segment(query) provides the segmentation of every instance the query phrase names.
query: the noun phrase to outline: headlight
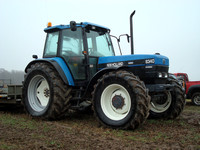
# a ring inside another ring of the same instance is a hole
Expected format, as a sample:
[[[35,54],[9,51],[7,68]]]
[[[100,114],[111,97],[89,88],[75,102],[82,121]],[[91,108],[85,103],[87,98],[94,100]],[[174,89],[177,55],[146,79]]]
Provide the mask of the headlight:
[[[164,78],[168,78],[168,73],[163,73],[164,75],[163,76]]]
[[[168,73],[164,72],[158,72],[158,78],[168,78]]]
[[[159,79],[160,78],[162,78],[162,73],[160,71],[158,74]]]

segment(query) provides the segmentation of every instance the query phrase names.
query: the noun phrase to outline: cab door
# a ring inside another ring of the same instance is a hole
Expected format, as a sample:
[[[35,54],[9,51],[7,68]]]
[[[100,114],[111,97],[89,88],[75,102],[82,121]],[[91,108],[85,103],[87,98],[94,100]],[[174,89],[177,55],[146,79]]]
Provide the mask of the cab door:
[[[86,72],[84,63],[86,62],[85,60],[85,56],[84,56],[82,51],[84,51],[82,32],[82,28],[81,27],[76,30],[77,31],[73,31],[70,29],[66,29],[62,30],[60,38],[60,56],[64,59],[70,70],[75,81],[86,80]]]

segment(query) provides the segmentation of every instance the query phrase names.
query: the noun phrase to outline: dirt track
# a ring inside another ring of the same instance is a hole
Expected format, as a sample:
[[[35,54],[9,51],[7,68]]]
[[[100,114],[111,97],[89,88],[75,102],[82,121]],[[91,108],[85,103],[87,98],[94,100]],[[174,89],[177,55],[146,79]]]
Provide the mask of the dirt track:
[[[134,131],[116,130],[99,127],[99,125],[92,115],[76,113],[68,117],[64,120],[51,122],[37,119],[33,119],[24,113],[21,108],[1,107],[0,110],[0,149],[42,149],[49,150],[64,149],[71,150],[80,149],[89,150],[100,149],[104,150],[109,149],[121,150],[138,149],[200,149],[200,107],[190,105],[189,103],[186,107],[182,115],[175,120],[152,120],[148,119],[144,125]]]

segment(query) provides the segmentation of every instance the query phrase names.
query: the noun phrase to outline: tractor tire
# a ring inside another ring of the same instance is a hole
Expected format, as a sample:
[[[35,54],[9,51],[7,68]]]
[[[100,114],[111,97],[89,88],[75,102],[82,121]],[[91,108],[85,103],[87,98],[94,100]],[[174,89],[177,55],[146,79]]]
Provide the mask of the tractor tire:
[[[28,69],[26,74],[25,76],[25,80],[23,86],[23,104],[28,114],[29,114],[34,117],[39,117],[43,119],[52,120],[60,119],[64,117],[70,106],[69,102],[72,96],[71,95],[71,88],[64,84],[64,83],[58,73],[54,68],[54,67],[47,63],[35,63]]]
[[[196,92],[193,94],[191,99],[193,104],[197,106],[200,106],[200,92]]]
[[[150,113],[149,117],[151,118],[168,119],[174,119],[180,115],[180,114],[183,110],[185,105],[185,101],[184,90],[178,81],[178,80],[171,77],[169,77],[168,85],[169,84],[170,84],[174,85],[174,90],[172,91],[168,91],[161,93],[160,94],[164,95],[162,99],[155,99],[157,98],[150,94],[151,96],[151,104]]]
[[[146,89],[144,83],[131,73],[125,71],[119,70],[121,71],[113,71],[105,74],[98,80],[96,85],[94,85],[94,90],[92,94],[93,109],[96,117],[100,124],[106,127],[121,129],[131,129],[129,128],[135,129],[143,123],[147,118],[149,114],[150,98]]]

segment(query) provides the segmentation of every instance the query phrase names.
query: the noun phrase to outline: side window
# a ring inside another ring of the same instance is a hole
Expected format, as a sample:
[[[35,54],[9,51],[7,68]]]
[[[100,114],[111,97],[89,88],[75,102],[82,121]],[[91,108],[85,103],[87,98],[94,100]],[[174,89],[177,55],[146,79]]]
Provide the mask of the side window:
[[[53,32],[55,33],[49,33],[47,34],[47,38],[45,46],[44,56],[56,56],[57,54],[58,39],[58,34],[60,33],[57,32]]]
[[[95,46],[92,44],[92,38],[87,38],[88,48],[89,55],[93,55],[91,54],[95,55],[93,54],[94,52],[95,47],[94,49]]]
[[[106,34],[96,37],[97,45],[97,51],[101,52],[101,54],[103,54],[105,56],[112,56],[113,55],[112,52],[110,45],[111,47],[111,41],[108,40],[110,40],[107,36],[107,34]]]
[[[83,56],[82,52],[83,48],[83,44],[81,28],[78,28],[75,32],[70,29],[63,30],[62,43],[61,49],[62,51],[62,55],[75,56]]]
[[[87,38],[88,46],[89,52],[92,48],[93,50],[92,39],[92,38]]]

